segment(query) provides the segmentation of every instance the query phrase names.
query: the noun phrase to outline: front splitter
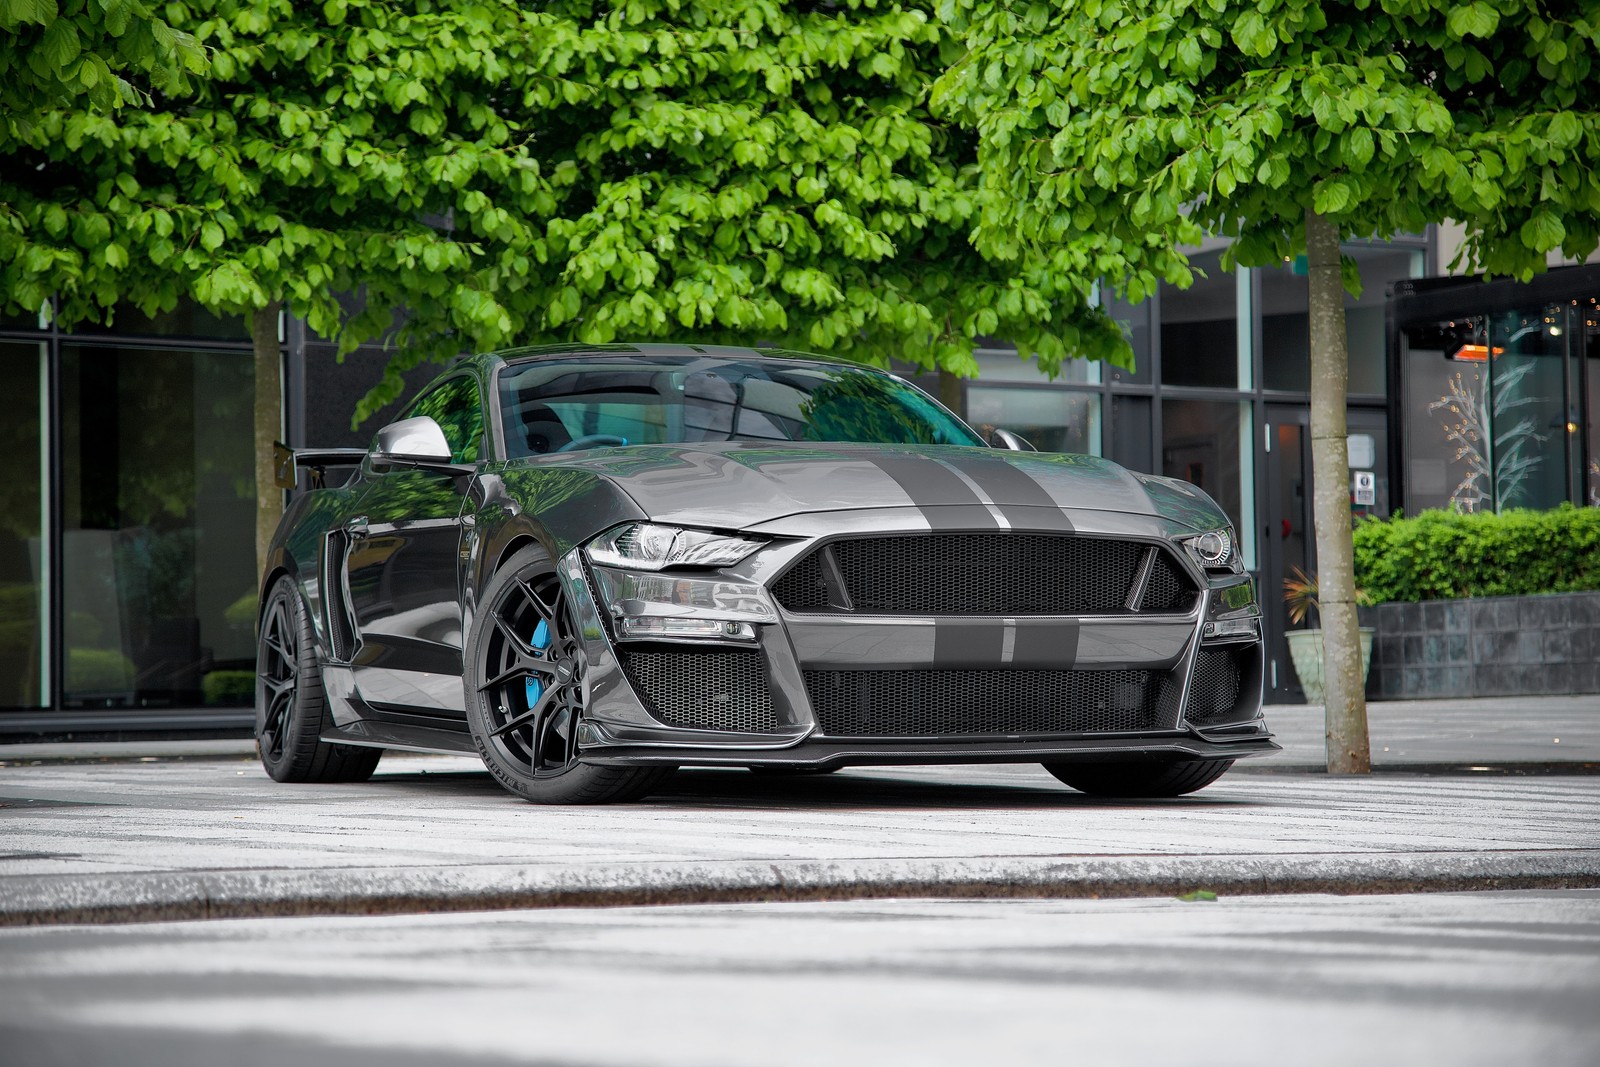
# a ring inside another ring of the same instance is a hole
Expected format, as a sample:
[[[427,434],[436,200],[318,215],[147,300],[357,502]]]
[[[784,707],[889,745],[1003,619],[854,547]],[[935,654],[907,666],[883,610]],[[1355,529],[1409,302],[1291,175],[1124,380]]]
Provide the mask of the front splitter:
[[[1186,733],[1133,734],[1110,737],[984,740],[978,741],[813,738],[782,749],[744,749],[616,745],[582,753],[585,763],[619,766],[669,765],[688,766],[764,766],[825,771],[843,766],[1067,762],[1159,762],[1183,760],[1230,760],[1278,752],[1280,748],[1266,733],[1231,741],[1211,741]]]

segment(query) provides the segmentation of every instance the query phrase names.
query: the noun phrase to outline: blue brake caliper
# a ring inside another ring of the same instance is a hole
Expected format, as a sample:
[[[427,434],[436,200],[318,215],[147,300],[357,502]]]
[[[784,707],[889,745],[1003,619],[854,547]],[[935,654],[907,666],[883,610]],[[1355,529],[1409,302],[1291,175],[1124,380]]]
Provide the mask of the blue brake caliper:
[[[540,620],[529,642],[532,649],[537,652],[543,652],[548,649],[550,642],[549,628],[546,621]],[[527,704],[530,709],[534,706],[543,691],[543,684],[538,678],[530,676],[525,679],[525,689]]]

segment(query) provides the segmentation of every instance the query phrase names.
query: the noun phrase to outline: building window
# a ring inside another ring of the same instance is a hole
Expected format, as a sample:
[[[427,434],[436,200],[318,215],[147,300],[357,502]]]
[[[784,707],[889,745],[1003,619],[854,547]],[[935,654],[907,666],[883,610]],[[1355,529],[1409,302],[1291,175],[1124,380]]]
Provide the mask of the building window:
[[[1248,568],[1255,567],[1254,444],[1249,401],[1231,400],[1166,399],[1162,401],[1162,474],[1196,484],[1216,500],[1232,521],[1241,540],[1241,552]]]
[[[0,388],[8,399],[5,419],[0,420],[0,561],[0,707],[37,707],[48,702],[45,665],[49,659],[44,597],[49,566],[44,504],[47,497],[44,480],[48,467],[43,430],[45,346],[38,343],[0,342]]]
[[[1465,512],[1514,508],[1549,508],[1566,501],[1600,503],[1590,497],[1600,473],[1588,470],[1595,454],[1594,437],[1595,304],[1593,298],[1524,304],[1500,311],[1409,325],[1401,336],[1406,375],[1407,509],[1450,508]]]
[[[986,438],[994,429],[1003,428],[1020,434],[1041,451],[1102,455],[1100,397],[1095,394],[1036,386],[1002,387],[972,385],[968,387],[966,402],[968,421]]]
[[[251,435],[238,429],[251,423],[254,366],[248,354],[65,344],[61,347],[62,676],[64,704],[74,707],[185,706],[249,703],[253,695],[256,572],[253,548],[255,505]]]
[[[1222,270],[1219,251],[1190,256],[1196,279],[1188,290],[1163,283],[1160,290],[1161,379],[1164,386],[1239,387],[1237,288],[1241,280],[1232,272]]]
[[[1345,246],[1341,252],[1354,259],[1361,273],[1362,293],[1359,299],[1345,294],[1346,327],[1349,366],[1348,393],[1385,396],[1387,383],[1385,312],[1388,292],[1395,282],[1422,276],[1423,256],[1421,250],[1391,247]],[[1270,391],[1309,392],[1308,285],[1303,258],[1261,272],[1262,337],[1263,383]]]

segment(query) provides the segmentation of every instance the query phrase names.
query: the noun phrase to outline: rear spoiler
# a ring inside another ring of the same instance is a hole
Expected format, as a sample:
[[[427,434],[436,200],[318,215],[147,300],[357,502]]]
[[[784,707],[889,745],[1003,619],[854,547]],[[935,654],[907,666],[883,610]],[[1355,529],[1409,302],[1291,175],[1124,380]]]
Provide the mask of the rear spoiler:
[[[313,488],[324,488],[327,467],[358,466],[369,454],[363,448],[292,449],[282,442],[274,441],[274,484],[280,488],[293,490],[297,484],[297,468],[307,468]]]

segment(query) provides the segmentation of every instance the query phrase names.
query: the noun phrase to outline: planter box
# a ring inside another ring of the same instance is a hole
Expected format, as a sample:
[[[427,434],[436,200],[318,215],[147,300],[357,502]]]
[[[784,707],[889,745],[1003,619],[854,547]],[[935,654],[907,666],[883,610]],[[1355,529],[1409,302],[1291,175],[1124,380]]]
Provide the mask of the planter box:
[[[1362,610],[1363,622],[1370,620],[1377,632],[1367,690],[1369,699],[1398,699],[1600,693],[1600,592],[1384,604]]]

